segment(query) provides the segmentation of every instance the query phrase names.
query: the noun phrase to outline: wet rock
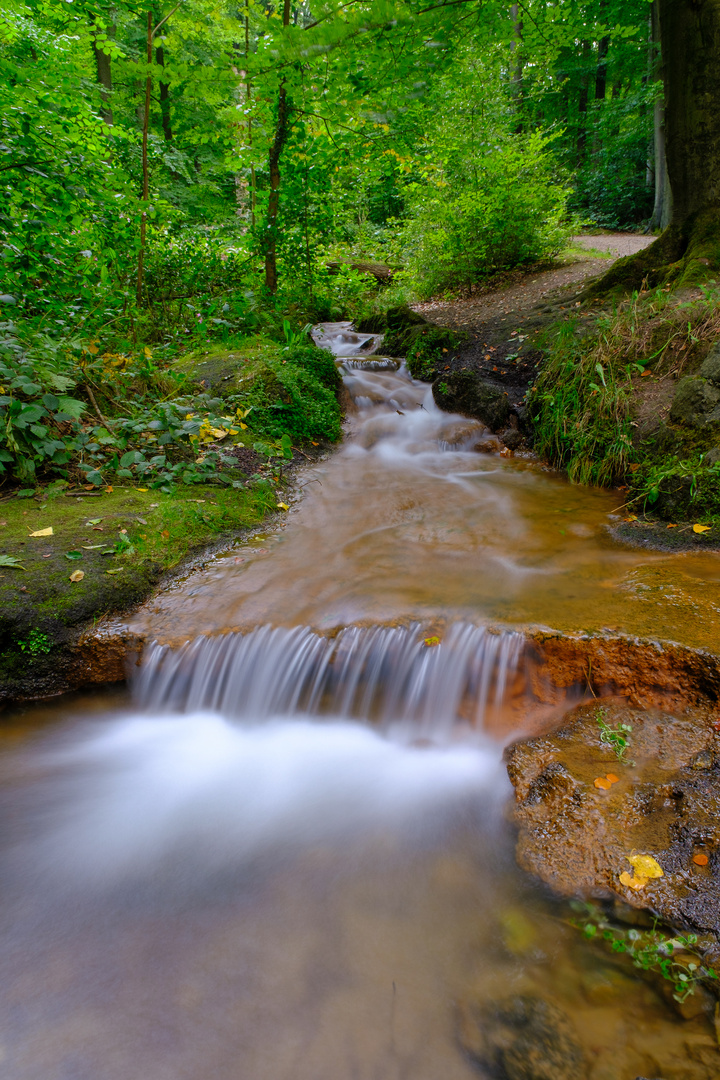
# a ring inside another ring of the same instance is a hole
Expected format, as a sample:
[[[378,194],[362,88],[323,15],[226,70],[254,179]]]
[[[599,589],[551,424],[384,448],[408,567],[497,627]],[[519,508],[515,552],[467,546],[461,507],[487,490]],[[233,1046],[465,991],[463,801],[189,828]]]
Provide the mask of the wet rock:
[[[670,410],[670,420],[675,423],[701,429],[709,424],[720,422],[720,388],[704,378],[684,377],[678,384]]]
[[[523,441],[523,437],[519,430],[511,427],[500,433],[500,439],[507,448],[514,451],[520,447]]]
[[[605,897],[613,894],[633,908],[649,908],[670,925],[711,933],[713,941],[720,939],[720,723],[712,707],[696,707],[675,715],[655,709],[644,711],[615,704],[584,705],[569,713],[563,726],[553,734],[514,745],[507,753],[508,772],[516,794],[514,817],[520,829],[517,851],[519,863],[563,894]],[[634,874],[628,855],[650,854],[664,871],[662,877],[652,878],[636,890],[620,880],[622,873]],[[627,751],[618,759],[611,745],[601,740],[601,722],[616,731],[621,723],[630,727]],[[599,788],[594,781],[608,778],[613,782]]]
[[[718,447],[714,447],[707,452],[704,457],[703,462],[706,466],[711,466],[720,463],[720,446]]]
[[[496,432],[506,428],[510,415],[510,407],[507,395],[485,381],[476,373],[466,370],[461,370],[436,378],[432,385],[433,398],[438,407],[446,411],[456,412],[481,420],[491,431]]]
[[[528,995],[509,998],[496,1005],[487,1007],[469,1006],[461,1007],[458,1028],[459,1040],[467,1055],[493,1077],[504,1080],[576,1080],[585,1075],[583,1054],[570,1020],[558,1007],[538,997]]]

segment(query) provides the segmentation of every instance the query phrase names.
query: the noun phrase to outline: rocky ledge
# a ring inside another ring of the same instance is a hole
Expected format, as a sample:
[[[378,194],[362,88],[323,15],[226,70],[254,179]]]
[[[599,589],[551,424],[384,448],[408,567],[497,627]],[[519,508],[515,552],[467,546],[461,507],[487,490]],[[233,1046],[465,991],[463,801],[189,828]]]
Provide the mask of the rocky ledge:
[[[572,710],[555,733],[515,744],[507,752],[508,772],[515,791],[514,818],[519,828],[517,854],[520,865],[535,874],[561,894],[600,898],[617,897],[632,907],[649,909],[669,925],[705,935],[705,947],[716,968],[720,959],[720,716],[715,705],[698,705],[671,713],[655,708],[642,710],[623,704],[597,701]]]

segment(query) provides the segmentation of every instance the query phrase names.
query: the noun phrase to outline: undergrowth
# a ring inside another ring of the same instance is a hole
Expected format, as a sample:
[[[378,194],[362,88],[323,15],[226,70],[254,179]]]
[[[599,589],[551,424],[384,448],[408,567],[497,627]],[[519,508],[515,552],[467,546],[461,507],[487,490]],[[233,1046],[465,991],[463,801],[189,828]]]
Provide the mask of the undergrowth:
[[[529,410],[535,426],[535,447],[553,465],[566,468],[570,481],[608,487],[626,481],[630,484],[630,501],[649,509],[662,506],[662,491],[670,485],[683,492],[684,503],[709,514],[720,514],[720,495],[716,492],[720,471],[704,459],[713,444],[714,432],[700,433],[677,429],[657,421],[652,429],[638,434],[635,412],[644,377],[674,379],[697,369],[711,342],[720,338],[720,291],[713,280],[687,297],[673,293],[668,286],[637,293],[610,312],[586,313],[550,326],[539,343],[549,357],[529,395]]]

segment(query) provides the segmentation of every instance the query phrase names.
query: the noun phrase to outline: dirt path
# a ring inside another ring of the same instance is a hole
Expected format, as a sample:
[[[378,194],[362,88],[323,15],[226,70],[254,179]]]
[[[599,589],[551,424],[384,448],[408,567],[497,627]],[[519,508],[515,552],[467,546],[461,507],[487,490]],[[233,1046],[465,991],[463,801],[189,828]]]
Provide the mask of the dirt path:
[[[594,236],[585,235],[573,238],[573,246],[589,251],[588,257],[573,254],[564,265],[532,274],[517,273],[511,283],[505,287],[480,290],[467,298],[455,300],[433,300],[414,306],[416,310],[430,320],[444,326],[471,329],[478,328],[490,320],[504,321],[504,317],[516,317],[552,298],[556,302],[561,299],[564,291],[573,296],[583,283],[608,269],[617,258],[634,253],[651,244],[655,237],[626,233],[616,233]]]

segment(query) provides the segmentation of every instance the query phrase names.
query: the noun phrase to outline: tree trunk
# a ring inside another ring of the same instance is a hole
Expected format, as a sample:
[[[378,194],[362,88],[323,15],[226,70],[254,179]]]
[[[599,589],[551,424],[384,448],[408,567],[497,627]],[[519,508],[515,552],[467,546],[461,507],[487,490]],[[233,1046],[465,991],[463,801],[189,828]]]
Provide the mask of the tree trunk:
[[[595,101],[604,100],[606,96],[607,76],[607,57],[609,49],[610,38],[606,36],[599,41],[595,83]]]
[[[142,144],[142,205],[136,287],[136,302],[139,309],[142,303],[144,268],[144,258],[146,242],[147,208],[149,197],[148,135],[149,126],[151,91],[151,78],[150,67],[152,60],[153,12],[147,12],[146,58],[148,67],[145,84],[145,93],[143,115]]]
[[[170,106],[170,87],[166,82],[160,81],[160,98],[161,120],[164,137],[166,142],[170,143],[173,139]],[[164,47],[158,46],[155,51],[156,61],[161,68],[164,68],[165,62]]]
[[[662,200],[672,197],[672,213],[669,225],[655,243],[636,255],[617,262],[603,278],[588,290],[588,295],[599,295],[617,288],[634,289],[646,282],[650,287],[669,280],[679,285],[693,284],[720,270],[720,78],[720,0],[658,0],[664,94],[665,142],[669,188]]]
[[[289,129],[288,121],[290,109],[285,86],[281,83],[278,95],[278,111],[274,138],[269,154],[270,191],[268,205],[267,236],[265,251],[265,281],[267,289],[274,295],[277,291],[278,286],[277,269],[277,224],[280,201],[280,159],[287,137]],[[283,26],[288,27],[290,20],[290,0],[284,0],[283,15]]]
[[[578,102],[578,125],[576,146],[579,163],[584,160],[587,143],[587,118],[589,95],[590,73],[588,65],[590,56],[590,41],[582,41],[582,63],[583,67]]]
[[[112,72],[110,56],[98,48],[95,38],[93,37],[93,50],[95,60],[97,81],[102,88],[100,94],[103,105],[101,112],[102,118],[108,126],[113,126],[113,114],[111,105],[112,89]],[[92,29],[96,29],[95,23],[91,23]],[[114,30],[112,34],[108,31],[108,36],[114,36]]]
[[[523,65],[522,56],[523,32],[524,26],[523,22],[519,17],[519,7],[516,3],[511,6],[510,12],[513,28],[513,39],[510,46],[514,59],[512,74],[512,93],[514,101],[516,114],[516,123],[514,129],[515,134],[522,134],[524,129],[523,116]]]

